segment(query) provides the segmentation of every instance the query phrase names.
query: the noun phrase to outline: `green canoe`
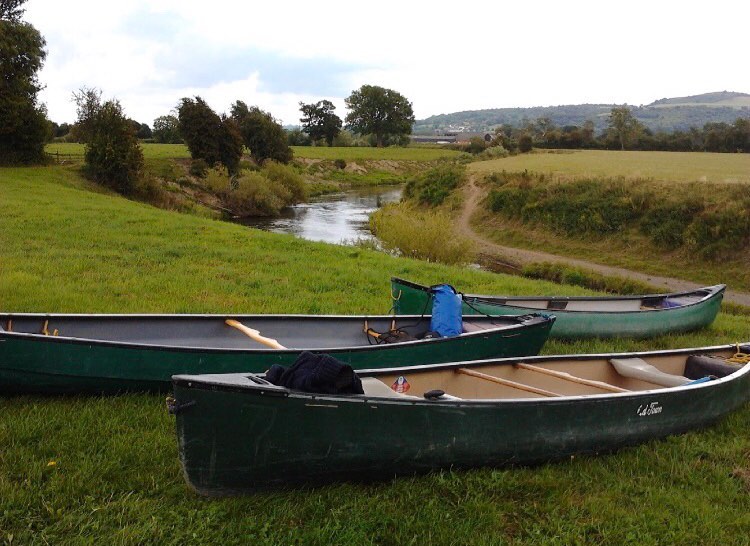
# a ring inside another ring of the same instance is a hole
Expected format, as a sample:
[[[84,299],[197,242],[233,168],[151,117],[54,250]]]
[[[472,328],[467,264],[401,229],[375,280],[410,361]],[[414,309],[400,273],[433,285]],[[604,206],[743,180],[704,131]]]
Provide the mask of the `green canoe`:
[[[187,481],[199,494],[228,495],[281,486],[319,484],[335,480],[369,481],[427,472],[434,469],[527,464],[610,450],[708,425],[750,399],[750,365],[730,364],[714,357],[733,355],[735,346],[655,352],[533,357],[359,372],[365,395],[325,395],[294,391],[268,383],[261,375],[237,374],[174,377],[174,399],[167,401],[176,418],[179,454]],[[703,383],[707,375],[724,376]]]
[[[394,327],[417,338],[429,330],[430,317],[274,315],[92,315],[33,314],[0,314],[0,393],[113,393],[125,391],[169,390],[171,375],[183,373],[265,372],[272,364],[290,365],[302,351],[330,354],[357,369],[417,365],[461,360],[537,354],[548,337],[554,318],[541,314],[498,318],[479,317],[464,321],[464,333],[455,337],[423,339],[386,344],[365,332],[365,325],[375,332],[386,332]],[[225,322],[233,319],[256,331],[253,338]],[[284,349],[268,348],[275,339]]]
[[[521,315],[533,312],[547,311],[558,317],[550,335],[557,338],[622,337],[645,338],[671,333],[688,331],[708,326],[713,322],[719,310],[726,286],[722,284],[687,292],[632,296],[582,297],[540,297],[518,296],[509,297],[467,294],[462,294],[464,314],[509,315]],[[394,310],[398,314],[412,314],[431,313],[432,305],[431,288],[394,277],[391,281]]]

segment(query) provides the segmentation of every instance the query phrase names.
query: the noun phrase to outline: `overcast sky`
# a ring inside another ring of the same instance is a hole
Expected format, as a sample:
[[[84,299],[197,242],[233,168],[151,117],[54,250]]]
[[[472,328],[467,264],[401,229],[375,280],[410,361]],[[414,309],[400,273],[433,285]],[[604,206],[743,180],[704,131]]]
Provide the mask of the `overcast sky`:
[[[54,122],[75,121],[72,92],[83,86],[100,88],[105,98],[118,98],[128,116],[150,125],[157,116],[168,114],[182,97],[200,95],[220,114],[238,99],[267,110],[286,125],[299,123],[298,101],[333,100],[342,119],[345,114],[343,99],[363,83],[397,89],[411,101],[417,118],[469,109],[590,103],[647,104],[659,98],[726,90],[750,93],[750,73],[747,69],[749,1],[605,1],[532,1],[412,2],[408,0],[291,2],[285,1],[174,0],[110,2],[99,0],[28,0],[25,17],[47,40],[48,58],[39,78],[46,88],[41,95]]]

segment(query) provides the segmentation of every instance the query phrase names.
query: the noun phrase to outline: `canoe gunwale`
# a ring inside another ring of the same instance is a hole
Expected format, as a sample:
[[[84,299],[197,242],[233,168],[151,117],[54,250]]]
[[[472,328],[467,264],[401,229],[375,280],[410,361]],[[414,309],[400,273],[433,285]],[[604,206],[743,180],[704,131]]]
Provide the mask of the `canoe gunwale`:
[[[663,387],[641,391],[613,392],[595,394],[567,395],[551,398],[530,397],[507,399],[486,399],[430,400],[419,398],[399,398],[371,395],[338,395],[302,392],[259,383],[247,384],[236,384],[215,381],[200,375],[172,375],[172,385],[196,389],[227,392],[247,393],[334,403],[371,403],[410,406],[418,405],[454,407],[473,406],[504,406],[508,404],[525,403],[564,404],[583,400],[634,399],[651,397],[657,395],[695,389],[709,389],[739,380],[750,373],[750,364],[745,364],[730,375],[707,382],[687,384],[674,387]],[[458,362],[372,370],[358,370],[357,374],[362,377],[375,377],[379,375],[410,374],[421,371],[436,371],[468,367],[474,369],[491,365],[536,362],[553,362],[557,360],[596,360],[616,358],[645,358],[657,356],[671,356],[688,355],[736,349],[736,344],[715,346],[639,352],[560,355],[525,357],[514,357],[475,361]],[[259,374],[236,373],[222,375],[240,377],[263,376]],[[740,346],[747,346],[749,342],[742,342]]]
[[[687,309],[694,306],[703,305],[718,297],[722,297],[727,287],[724,283],[683,292],[613,296],[513,296],[501,297],[489,295],[469,294],[461,293],[462,300],[467,303],[476,303],[493,305],[528,311],[533,310],[540,312],[548,311],[555,314],[566,313],[587,313],[616,314],[620,315],[638,313],[666,312]],[[632,301],[638,300],[677,297],[692,295],[700,292],[708,292],[705,296],[697,301],[674,307],[658,309],[618,310],[576,309],[540,309],[512,304],[514,300],[533,301],[563,302]],[[391,277],[391,284],[402,284],[409,288],[429,293],[430,287],[422,285],[396,277]]]
[[[462,333],[456,336],[414,340],[388,344],[375,344],[313,348],[289,348],[283,349],[261,348],[230,348],[170,345],[152,343],[139,343],[91,338],[46,335],[39,333],[32,333],[8,331],[0,327],[0,344],[6,339],[17,338],[42,342],[145,349],[161,351],[192,353],[196,352],[222,354],[296,354],[307,350],[318,353],[357,352],[417,346],[424,344],[438,345],[488,335],[496,336],[500,338],[516,337],[519,332],[542,327],[555,321],[554,314],[539,312],[526,314],[534,317],[523,320],[517,320],[515,324],[502,325],[497,327]],[[69,318],[162,319],[178,318],[182,317],[223,320],[225,315],[173,315],[85,314],[39,314],[5,313],[0,316],[11,318]],[[401,320],[422,319],[428,315],[367,315],[324,315],[328,319],[351,319],[358,322],[367,320],[394,319]],[[245,319],[258,318],[320,319],[320,315],[282,315],[230,315],[225,318]],[[472,315],[465,318],[487,319],[487,315]],[[511,320],[522,315],[498,317]]]

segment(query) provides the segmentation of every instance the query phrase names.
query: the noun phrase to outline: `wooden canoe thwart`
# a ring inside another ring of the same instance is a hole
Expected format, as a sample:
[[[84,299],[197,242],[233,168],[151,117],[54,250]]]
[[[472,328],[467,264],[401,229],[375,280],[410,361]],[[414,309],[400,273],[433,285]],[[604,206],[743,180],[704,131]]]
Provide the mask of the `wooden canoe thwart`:
[[[291,365],[302,351],[327,353],[357,369],[420,365],[474,359],[537,355],[548,336],[555,317],[539,314],[511,317],[478,317],[465,321],[465,333],[454,337],[419,339],[430,329],[430,316],[422,316],[210,315],[73,315],[51,314],[0,314],[0,393],[114,393],[128,391],[167,391],[173,374],[189,374],[243,372],[262,373],[274,364]],[[376,335],[397,328],[400,335],[389,336],[389,344]]]
[[[576,297],[499,296],[463,294],[463,315],[522,315],[531,312],[548,312],[558,317],[551,331],[551,337],[574,339],[596,337],[625,337],[644,338],[708,327],[714,320],[719,310],[726,286],[721,284],[689,292],[632,296]],[[397,314],[411,314],[432,313],[432,288],[394,277],[391,282],[394,309]]]
[[[187,481],[199,494],[229,495],[282,486],[313,485],[338,480],[368,481],[427,472],[435,469],[526,464],[564,458],[577,454],[603,452],[708,425],[750,400],[750,367],[747,353],[735,363],[725,360],[737,352],[736,345],[622,354],[540,356],[359,371],[364,395],[326,395],[294,391],[268,383],[261,374],[178,375],[173,378],[174,396],[169,408],[175,413],[180,457]]]

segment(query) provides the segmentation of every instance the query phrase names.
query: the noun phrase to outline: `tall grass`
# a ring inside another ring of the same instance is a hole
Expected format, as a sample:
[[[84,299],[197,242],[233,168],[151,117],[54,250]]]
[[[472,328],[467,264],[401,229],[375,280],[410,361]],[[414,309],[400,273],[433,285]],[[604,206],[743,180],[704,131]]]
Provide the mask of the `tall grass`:
[[[442,211],[420,209],[408,203],[392,203],[386,205],[371,215],[370,227],[374,235],[378,237],[385,249],[391,251],[398,251],[401,255],[424,260],[449,264],[465,264],[472,256],[472,245],[468,240],[456,236],[452,219]]]
[[[488,176],[491,186],[487,204],[493,212],[528,223],[535,223],[570,236],[581,237],[589,235],[613,236],[632,228],[646,236],[657,246],[672,250],[682,248],[704,258],[723,258],[732,255],[750,243],[750,193],[741,185],[694,183],[683,186],[680,191],[674,191],[675,185],[644,180],[630,180],[615,178],[562,180],[548,175],[524,172],[514,173],[494,173]]]

